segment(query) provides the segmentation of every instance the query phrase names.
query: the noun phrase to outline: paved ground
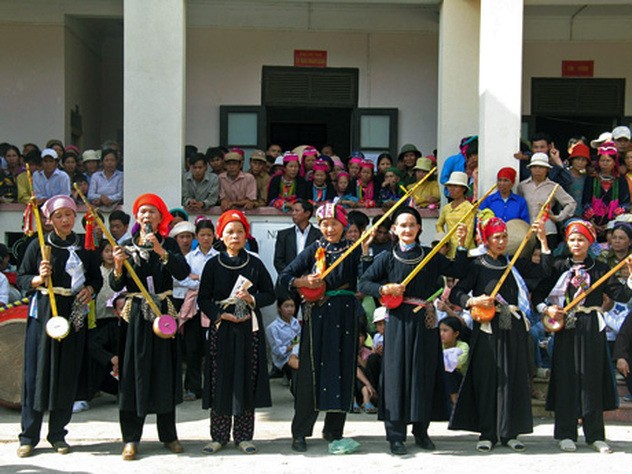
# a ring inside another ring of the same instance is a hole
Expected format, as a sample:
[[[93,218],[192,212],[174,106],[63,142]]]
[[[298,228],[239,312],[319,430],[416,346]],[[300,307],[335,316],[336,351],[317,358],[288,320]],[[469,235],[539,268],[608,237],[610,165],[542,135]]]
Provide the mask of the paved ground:
[[[553,426],[550,419],[537,419],[534,433],[524,438],[528,450],[520,455],[505,448],[497,448],[490,454],[479,454],[474,449],[476,434],[448,431],[445,423],[432,423],[430,433],[438,448],[434,453],[424,452],[409,444],[410,454],[404,457],[395,457],[389,454],[382,425],[371,415],[349,415],[345,433],[363,445],[356,454],[345,456],[328,456],[326,442],[318,437],[308,440],[309,450],[304,455],[291,452],[289,430],[292,413],[292,401],[288,391],[278,379],[272,381],[274,408],[257,411],[255,440],[260,452],[253,456],[244,455],[232,446],[213,456],[202,455],[201,449],[208,440],[209,427],[208,414],[197,401],[178,406],[178,432],[185,449],[184,454],[176,455],[166,452],[158,441],[153,417],[149,416],[137,462],[123,462],[120,456],[121,446],[116,406],[112,397],[105,396],[94,400],[92,410],[73,416],[67,439],[73,447],[73,452],[65,456],[54,453],[46,441],[42,441],[31,458],[21,459],[16,456],[19,413],[0,408],[0,473],[163,473],[232,472],[317,473],[332,472],[428,472],[479,473],[492,471],[510,473],[585,472],[611,474],[630,471],[632,460],[632,425],[607,425],[607,436],[616,452],[610,455],[600,455],[582,444],[575,454],[560,453],[552,439]],[[319,434],[323,424],[319,421],[314,432]]]

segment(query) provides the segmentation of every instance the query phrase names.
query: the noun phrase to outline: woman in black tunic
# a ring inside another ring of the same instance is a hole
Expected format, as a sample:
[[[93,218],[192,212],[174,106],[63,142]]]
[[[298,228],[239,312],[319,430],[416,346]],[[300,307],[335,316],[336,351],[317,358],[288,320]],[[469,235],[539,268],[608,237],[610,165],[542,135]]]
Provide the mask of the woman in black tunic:
[[[141,229],[133,234],[132,238],[114,249],[115,269],[110,275],[110,286],[115,292],[127,288],[126,302],[121,315],[127,324],[121,324],[121,350],[119,356],[120,383],[119,388],[119,415],[124,447],[122,454],[124,460],[136,459],[137,448],[141,438],[145,418],[148,413],[156,413],[159,439],[170,452],[179,453],[183,449],[177,438],[175,422],[175,406],[182,402],[182,382],[177,343],[177,338],[162,339],[153,332],[154,315],[137,286],[123,266],[124,261],[131,253],[133,267],[138,276],[163,312],[175,316],[175,309],[169,298],[174,279],[182,280],[189,275],[190,269],[175,240],[167,237],[172,217],[161,198],[153,194],[145,194],[137,197],[132,210]]]
[[[441,275],[460,277],[468,270],[467,250],[463,246],[466,234],[466,226],[458,228],[460,246],[453,263],[441,254],[435,255],[418,275],[406,286],[399,284],[420,263],[431,249],[422,247],[417,243],[421,230],[421,217],[414,208],[404,207],[396,211],[392,228],[399,241],[390,252],[382,252],[361,277],[359,288],[362,293],[376,297],[384,295],[404,295],[404,302],[399,307],[389,310],[385,327],[380,389],[379,418],[385,422],[386,433],[392,454],[401,455],[408,453],[404,444],[408,424],[412,424],[416,444],[429,451],[436,447],[426,432],[431,420],[447,420],[449,411],[443,380],[443,362],[441,346],[434,307],[425,301],[440,288]]]
[[[216,453],[228,443],[233,420],[233,438],[236,445],[246,454],[253,454],[258,451],[252,442],[254,430],[254,408],[272,406],[268,378],[264,328],[260,308],[271,305],[275,300],[274,287],[270,276],[261,259],[245,250],[246,238],[250,231],[250,226],[244,214],[236,210],[228,210],[221,215],[217,223],[217,233],[226,248],[207,262],[202,273],[198,297],[199,308],[211,321],[209,337],[210,353],[203,398],[204,408],[211,408],[211,442],[202,450],[207,454]]]
[[[99,267],[99,258],[96,252],[83,250],[83,241],[73,231],[77,207],[69,196],[53,196],[43,205],[42,212],[53,226],[53,231],[45,236],[46,244],[52,248],[50,260],[43,260],[37,239],[33,240],[27,249],[18,273],[18,284],[23,291],[34,292],[27,322],[22,400],[22,430],[19,436],[20,444],[17,453],[19,457],[29,457],[40,439],[40,431],[44,412],[49,411],[49,426],[47,439],[58,453],[65,454],[71,450],[65,440],[66,431],[65,427],[71,419],[73,403],[78,385],[78,378],[86,345],[88,304],[101,288],[102,279]],[[51,274],[59,315],[70,320],[70,333],[61,340],[52,339],[45,331],[46,324],[51,317],[50,301],[46,290],[46,279]]]
[[[627,302],[632,295],[632,279],[628,278],[626,286],[622,285],[614,274],[605,284],[596,289],[569,315],[560,309],[609,271],[609,266],[588,256],[588,249],[596,240],[596,233],[591,223],[584,221],[573,221],[566,227],[566,241],[572,256],[554,261],[553,276],[559,279],[545,302],[538,306],[544,316],[558,320],[565,320],[564,328],[555,334],[551,375],[546,403],[547,410],[555,410],[554,437],[562,451],[572,452],[576,450],[577,432],[577,420],[581,419],[586,442],[599,452],[608,453],[613,451],[605,441],[603,410],[615,410],[618,405],[615,380],[608,357],[605,324],[601,311],[604,293],[615,301]],[[632,259],[627,259],[628,270],[632,272]]]
[[[489,453],[498,441],[516,451],[524,451],[525,445],[517,439],[518,434],[530,433],[533,429],[530,392],[528,382],[529,353],[528,349],[529,339],[527,316],[530,311],[527,288],[522,276],[540,278],[550,272],[551,258],[542,222],[533,225],[541,245],[542,257],[540,266],[533,265],[529,259],[519,259],[500,289],[499,296],[503,301],[496,310],[496,316],[489,322],[483,323],[475,322],[470,343],[469,363],[449,425],[449,429],[480,432],[476,450]],[[489,295],[506,269],[508,262],[504,254],[508,242],[506,225],[502,220],[494,217],[485,222],[481,227],[482,238],[487,247],[487,253],[475,259],[464,278],[459,281],[451,291],[450,301],[464,308],[478,306],[492,308],[497,304]]]
[[[358,316],[363,310],[355,295],[359,270],[361,263],[367,266],[373,259],[368,255],[371,238],[367,238],[362,244],[362,250],[356,249],[323,280],[317,275],[342,255],[352,245],[342,237],[347,223],[346,212],[342,206],[326,203],[316,212],[323,238],[305,248],[280,274],[279,281],[282,287],[292,291],[302,287],[317,288],[325,284],[327,291],[322,299],[315,303],[305,303],[303,311],[304,318],[300,341],[299,364],[296,383],[295,412],[292,423],[293,451],[304,452],[307,448],[305,438],[312,435],[313,427],[320,411],[327,412],[322,436],[328,441],[342,439],[346,415],[352,408],[356,369],[356,358],[358,347]]]

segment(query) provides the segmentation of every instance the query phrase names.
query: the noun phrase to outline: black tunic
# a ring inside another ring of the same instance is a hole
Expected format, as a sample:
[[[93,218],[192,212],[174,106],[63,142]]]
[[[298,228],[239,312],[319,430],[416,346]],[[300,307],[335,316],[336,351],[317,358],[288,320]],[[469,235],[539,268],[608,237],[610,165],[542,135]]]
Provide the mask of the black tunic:
[[[177,338],[163,339],[155,335],[151,321],[145,320],[141,312],[141,298],[133,298],[128,324],[121,324],[121,331],[119,357],[119,406],[121,411],[131,411],[142,417],[149,413],[169,413],[174,411],[175,405],[182,402],[182,384],[181,371],[178,355]],[[139,264],[130,258],[130,262],[141,281],[148,288],[148,276],[153,280],[154,293],[158,294],[172,289],[173,278],[181,280],[189,275],[190,269],[175,240],[167,237],[161,244],[170,256],[164,265],[156,252],[150,251],[148,261],[139,257]],[[141,291],[124,268],[122,278],[116,279],[113,271],[110,275],[110,286],[115,291],[121,291],[125,286],[129,294]],[[163,313],[167,313],[167,302],[163,299],[161,309]],[[131,245],[132,241],[128,240],[122,245]],[[132,237],[137,240],[138,234]]]
[[[309,309],[304,307],[303,315],[307,315],[302,326],[300,345],[297,391],[302,393],[303,388],[311,384],[300,382],[309,378],[314,392],[308,395],[314,398],[316,411],[349,412],[352,407],[356,370],[356,358],[358,346],[358,315],[362,313],[361,304],[354,294],[356,289],[361,257],[361,251],[359,247],[350,255],[325,278],[327,291],[343,290],[343,293],[332,293],[323,301],[311,305]],[[294,291],[290,284],[293,279],[315,272],[315,252],[320,246],[325,247],[327,266],[331,265],[351,245],[346,239],[332,245],[322,238],[304,249],[282,272],[279,276],[280,285]]]
[[[214,362],[208,365],[203,398],[203,408],[212,408],[217,415],[240,415],[255,408],[271,406],[271,399],[267,367],[264,327],[260,308],[273,304],[275,300],[274,287],[269,273],[260,259],[242,249],[236,257],[231,257],[224,251],[207,262],[202,273],[198,297],[198,306],[211,320],[210,334],[212,351],[209,358]],[[235,323],[220,319],[220,315],[225,312],[234,314],[235,306],[231,305],[223,310],[217,303],[228,298],[239,275],[243,275],[253,284],[248,290],[255,300],[255,315],[258,328],[253,333],[253,319],[242,323]]]
[[[78,387],[78,379],[86,347],[87,319],[80,330],[76,331],[72,324],[69,335],[60,341],[50,338],[45,331],[46,324],[51,316],[49,295],[38,291],[32,296],[36,299],[37,309],[37,319],[29,317],[28,324],[37,324],[37,340],[26,340],[25,351],[37,351],[37,364],[33,367],[25,365],[25,374],[34,371],[36,383],[33,409],[42,412],[72,406]],[[71,288],[71,278],[65,269],[69,254],[67,247],[75,245],[77,254],[83,263],[86,280],[83,286],[91,286],[96,294],[101,288],[103,282],[99,268],[100,260],[96,252],[83,250],[83,239],[72,233],[64,242],[55,232],[46,236],[47,243],[51,244],[52,283],[54,287]],[[21,289],[32,293],[31,280],[38,275],[41,258],[39,243],[36,238],[28,246],[18,273],[18,284]],[[74,296],[62,296],[55,294],[59,316],[70,318]]]
[[[533,432],[530,389],[528,383],[529,353],[528,349],[529,335],[526,319],[523,314],[519,319],[511,314],[511,329],[500,330],[498,315],[491,322],[491,334],[482,330],[480,323],[475,322],[470,343],[469,363],[449,425],[449,429],[479,432],[486,436],[491,427],[495,427],[495,435],[505,440],[514,438],[519,434]],[[473,296],[489,295],[505,270],[507,261],[504,256],[496,260],[486,254],[475,259],[466,276],[457,283],[451,292],[450,301],[465,308],[471,292]],[[515,267],[523,277],[541,277],[550,274],[551,254],[543,254],[540,266],[534,265],[527,259],[518,259]],[[518,286],[511,272],[503,284],[499,293],[509,305],[518,305]]]
[[[441,343],[437,326],[428,329],[425,323],[426,309],[414,313],[415,305],[403,304],[389,311],[384,334],[384,348],[381,373],[379,419],[409,423],[427,423],[433,420],[447,420],[449,414],[443,376],[444,370]],[[359,288],[362,293],[378,297],[380,286],[385,283],[401,283],[431,249],[416,246],[404,252],[397,245],[393,250],[380,253],[361,278]],[[461,277],[468,268],[467,251],[458,251],[454,263],[440,254],[435,255],[406,287],[404,297],[426,299],[441,288],[440,275]]]
[[[577,319],[575,329],[564,328],[555,334],[551,374],[546,403],[546,409],[554,411],[561,405],[575,404],[577,418],[596,412],[616,409],[618,405],[615,379],[609,362],[605,327],[600,331],[597,310],[589,313],[576,312]],[[602,307],[604,293],[616,301],[627,302],[632,295],[632,291],[628,287],[622,285],[614,275],[605,283],[591,293],[582,305],[584,307]],[[591,284],[609,271],[608,265],[588,257],[585,261],[585,269],[590,276]],[[573,265],[569,257],[555,260],[553,267],[553,276],[558,278]],[[566,301],[572,300],[576,289],[570,285],[571,289],[566,291]]]

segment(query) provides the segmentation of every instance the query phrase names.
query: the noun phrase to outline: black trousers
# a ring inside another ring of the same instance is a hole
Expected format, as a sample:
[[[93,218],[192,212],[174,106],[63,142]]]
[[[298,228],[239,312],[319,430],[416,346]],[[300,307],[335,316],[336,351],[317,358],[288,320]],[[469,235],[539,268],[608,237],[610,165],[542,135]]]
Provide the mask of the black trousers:
[[[577,410],[573,403],[556,405],[555,418],[554,436],[555,440],[570,439],[576,442],[578,437],[577,422]],[[596,441],[605,441],[605,432],[603,412],[597,410],[583,416],[582,421],[582,426],[585,438],[587,444],[591,444]]]
[[[119,411],[119,417],[123,441],[125,443],[133,442],[138,443],[142,436],[143,427],[146,416],[137,416],[135,412],[129,411]],[[169,413],[157,414],[157,426],[160,442],[167,443],[177,440],[175,420],[175,410]]]
[[[20,444],[29,444],[34,446],[40,442],[40,434],[44,413],[33,409],[35,403],[37,360],[37,343],[39,336],[36,322],[31,320],[27,327],[25,355],[24,364],[25,368],[23,384],[21,418],[21,432],[19,436]],[[49,412],[49,419],[47,440],[51,443],[64,440],[67,431],[65,427],[70,422],[72,415],[72,401],[65,407],[59,407]]]
[[[402,442],[406,441],[407,433],[407,422],[397,421],[389,421],[384,421],[387,441],[392,442],[398,441]],[[413,423],[409,423],[413,425],[412,432],[414,436],[424,437],[427,436],[427,431],[429,424],[428,422],[417,422]]]
[[[311,371],[305,363],[303,366],[299,365],[299,369],[295,380],[297,381],[295,389],[295,413],[292,422],[292,434],[293,438],[312,437],[313,427],[318,417],[319,413],[315,406]],[[341,439],[343,436],[344,425],[346,420],[346,412],[327,412],[325,418],[323,433],[334,439]]]
[[[201,325],[201,317],[199,311],[193,318],[184,324],[183,329],[182,342],[184,361],[186,365],[184,384],[185,391],[191,391],[198,397],[202,397],[202,366],[204,354],[204,347],[205,343],[204,336],[204,329]]]

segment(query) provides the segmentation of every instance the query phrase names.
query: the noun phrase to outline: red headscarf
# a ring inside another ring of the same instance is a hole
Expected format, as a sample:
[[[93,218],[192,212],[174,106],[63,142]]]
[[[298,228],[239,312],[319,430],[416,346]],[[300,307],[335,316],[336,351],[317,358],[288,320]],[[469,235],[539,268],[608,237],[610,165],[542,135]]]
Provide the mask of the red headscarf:
[[[250,225],[244,213],[238,210],[229,210],[221,214],[217,221],[217,234],[220,239],[227,224],[231,222],[241,222],[245,229],[246,235],[249,236],[250,234]]]
[[[501,169],[500,169],[497,174],[497,179],[499,179],[504,178],[509,180],[513,183],[515,183],[516,175],[517,175],[516,170],[510,167],[506,167]]]
[[[494,234],[500,232],[507,232],[507,227],[505,222],[501,218],[493,217],[481,224],[481,235],[484,242],[487,242],[489,238]]]
[[[156,208],[161,215],[161,221],[158,225],[158,231],[163,237],[167,237],[170,231],[169,224],[173,219],[163,200],[157,195],[151,193],[147,193],[138,197],[134,202],[132,210],[134,216],[136,216],[141,206],[146,205],[150,205]]]
[[[567,240],[570,236],[570,235],[574,233],[578,233],[582,235],[592,244],[596,241],[596,234],[595,230],[593,226],[590,222],[581,220],[573,221],[567,225],[565,235]]]

